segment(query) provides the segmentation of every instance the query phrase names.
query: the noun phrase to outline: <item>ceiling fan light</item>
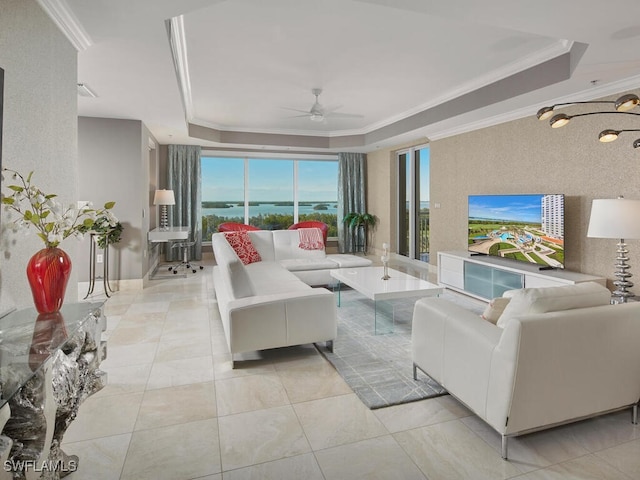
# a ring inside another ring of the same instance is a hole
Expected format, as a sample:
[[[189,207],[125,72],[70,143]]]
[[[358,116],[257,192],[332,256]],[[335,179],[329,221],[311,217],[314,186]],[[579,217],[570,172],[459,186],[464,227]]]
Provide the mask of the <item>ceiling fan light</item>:
[[[311,114],[309,118],[310,118],[311,121],[320,122],[321,122],[324,120],[324,116],[320,114]]]
[[[537,113],[537,118],[540,120],[546,120],[550,118],[553,114],[554,110],[553,107],[548,107],[548,106],[540,109]]]
[[[605,143],[611,142],[616,140],[618,137],[620,133],[620,131],[612,130],[613,129],[608,129],[601,132],[600,131],[599,137],[599,141]]]
[[[620,112],[628,111],[631,110],[640,104],[640,99],[637,95],[633,94],[628,94],[622,96],[616,100],[615,105],[615,109]]]
[[[570,122],[571,117],[563,113],[559,113],[561,114],[557,114],[551,118],[550,123],[551,127],[554,128],[560,128],[566,125]]]

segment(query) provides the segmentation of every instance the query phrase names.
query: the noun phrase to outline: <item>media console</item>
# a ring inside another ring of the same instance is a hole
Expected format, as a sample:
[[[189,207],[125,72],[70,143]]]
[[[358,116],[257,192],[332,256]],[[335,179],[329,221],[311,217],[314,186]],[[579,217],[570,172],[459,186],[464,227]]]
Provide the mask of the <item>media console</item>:
[[[438,253],[438,283],[442,286],[484,300],[488,300],[501,296],[506,290],[522,288],[558,286],[593,281],[606,287],[606,278],[562,270],[540,270],[538,265],[534,264],[518,263],[496,257],[473,255],[465,251],[446,251]]]

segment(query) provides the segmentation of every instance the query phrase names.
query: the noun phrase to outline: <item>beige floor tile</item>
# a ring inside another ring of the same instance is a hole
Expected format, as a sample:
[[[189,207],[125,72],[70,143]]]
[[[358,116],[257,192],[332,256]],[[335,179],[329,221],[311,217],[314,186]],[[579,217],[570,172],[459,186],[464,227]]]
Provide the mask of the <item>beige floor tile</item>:
[[[360,479],[364,480],[375,479],[383,480],[390,479],[426,480],[426,478],[397,443],[390,435],[384,436],[315,452],[319,464],[326,480],[355,480]]]
[[[107,385],[100,391],[95,394],[96,397],[102,396],[123,394],[141,392],[145,390],[151,369],[152,363],[143,364],[119,367],[114,367],[102,368],[107,374]]]
[[[271,362],[265,360],[258,356],[253,356],[249,353],[236,355],[235,369],[231,365],[231,355],[228,353],[216,353],[214,344],[214,370],[216,380],[252,375],[259,375],[273,373],[277,372]]]
[[[497,452],[458,420],[424,427],[394,434],[394,438],[430,480],[445,480],[457,478],[461,479],[488,480],[505,479],[516,475],[521,472],[509,462],[502,459],[499,452]]]
[[[188,339],[173,339],[169,336],[163,336],[158,344],[155,361],[162,362],[204,356],[211,356],[212,352],[211,343],[208,338]]]
[[[323,475],[313,454],[310,453],[265,463],[230,471],[224,471],[224,480],[283,480],[290,479],[313,480],[326,480]]]
[[[632,424],[631,409],[627,409],[622,411],[617,412],[574,423],[563,427],[571,435],[582,445],[591,452],[596,452],[604,449],[640,438],[640,426]]]
[[[263,374],[216,380],[216,388],[218,411],[218,415],[222,416],[285,405],[290,403],[285,389],[279,376],[274,374]]]
[[[218,405],[218,415],[222,416],[280,406],[290,404],[289,399],[279,376],[274,374],[266,374],[262,375],[254,375],[216,380],[216,393]]]
[[[217,415],[215,390],[214,382],[205,382],[161,389],[149,390],[144,394],[135,426],[135,430],[147,429],[190,422],[212,418]]]
[[[108,372],[110,368],[153,363],[157,349],[157,343],[145,343],[134,345],[113,345],[107,342],[107,358],[101,363],[100,368]]]
[[[186,480],[214,474],[221,472],[217,419],[209,419],[201,421],[147,430],[138,431],[133,433],[128,453],[123,468],[122,480]]]
[[[508,439],[508,455],[509,461],[524,473],[585,455],[589,453],[573,436],[569,435],[565,427],[559,427]],[[471,416],[462,419],[461,421],[483,439],[497,452],[501,452],[501,436],[476,416]]]
[[[391,433],[402,431],[452,420],[460,417],[460,413],[465,413],[450,402],[439,402],[437,397],[420,401],[384,408],[374,410],[373,412]]]
[[[89,397],[80,407],[78,415],[69,427],[64,436],[65,442],[74,442],[86,440],[132,432],[144,393],[132,393],[134,394],[117,395],[98,397]]]
[[[640,478],[640,440],[635,440],[596,453],[595,455],[633,478]]]
[[[133,303],[127,311],[127,314],[150,313],[157,313],[169,311],[168,310],[171,301],[163,300],[165,301],[152,301],[141,303]]]
[[[293,405],[311,445],[314,451],[388,434],[387,430],[372,412],[359,400],[355,394],[344,395],[306,402]]]
[[[321,358],[320,361],[316,360],[302,359],[300,365],[283,368],[277,364],[274,365],[292,403],[298,403],[333,396],[354,393],[333,367]]]
[[[153,364],[147,386],[147,389],[163,388],[188,384],[213,381],[213,361],[211,356],[203,356],[164,362],[157,362]]]
[[[639,478],[637,469],[632,476],[626,476],[624,473],[610,465],[605,461],[591,454],[585,456],[529,473],[525,475],[517,477],[517,480],[630,480]]]
[[[132,434],[128,434],[118,435],[80,442],[63,444],[62,448],[65,453],[69,455],[75,455],[79,457],[78,468],[68,479],[112,480],[119,478],[125,459]]]
[[[171,301],[169,307],[169,312],[184,311],[199,308],[204,308],[208,307],[208,300],[203,297],[198,297],[188,296],[185,298],[176,299]]]
[[[162,331],[162,325],[150,324],[148,325],[141,325],[133,327],[124,327],[121,325],[109,335],[108,345],[112,347],[130,345],[138,345],[144,343],[157,343],[160,339]]]
[[[121,320],[118,327],[127,328],[143,326],[154,325],[162,328],[166,319],[166,312],[156,312],[154,313],[136,313],[138,314],[128,313],[121,316]]]
[[[310,448],[299,421],[291,406],[283,406],[264,410],[260,410],[222,417],[218,419],[219,423],[222,463],[224,471],[236,469],[266,462],[294,456],[310,452]]]

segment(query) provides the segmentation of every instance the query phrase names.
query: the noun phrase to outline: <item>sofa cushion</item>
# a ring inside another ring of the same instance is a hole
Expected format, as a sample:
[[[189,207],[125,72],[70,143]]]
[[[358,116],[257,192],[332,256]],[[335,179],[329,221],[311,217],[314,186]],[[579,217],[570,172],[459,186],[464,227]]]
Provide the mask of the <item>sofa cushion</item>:
[[[243,262],[239,259],[235,259],[228,262],[220,268],[225,268],[224,276],[227,277],[228,283],[231,289],[232,296],[237,299],[249,297],[255,295],[255,291],[252,284]]]
[[[307,250],[300,248],[300,237],[297,230],[276,230],[272,232],[273,234],[273,240],[274,244],[275,260],[278,261],[289,259],[322,259],[326,257],[324,248],[319,250]]]
[[[364,257],[348,254],[328,254],[327,258],[337,263],[340,268],[363,267],[372,265],[372,261]]]
[[[251,280],[255,295],[266,295],[282,293],[289,293],[311,289],[311,287],[302,281],[292,273],[287,270],[277,262],[258,262],[246,266],[245,268]]]
[[[511,299],[508,297],[498,297],[491,300],[485,309],[481,317],[486,320],[494,324],[496,324],[498,320],[504,311]]]
[[[270,262],[275,260],[273,236],[272,231],[260,230],[247,232],[254,246],[260,255],[262,261]]]
[[[247,265],[252,263],[261,261],[260,255],[255,248],[247,231],[234,231],[224,233],[226,239],[244,265]]]
[[[502,296],[511,299],[497,322],[497,326],[504,328],[511,318],[527,314],[554,312],[582,308],[591,307],[610,304],[611,294],[607,288],[594,282],[585,282],[572,285],[553,287],[527,288],[507,291]]]
[[[315,259],[289,259],[281,260],[279,263],[289,271],[307,271],[314,270],[333,269],[338,268],[338,265],[330,259],[324,258]]]

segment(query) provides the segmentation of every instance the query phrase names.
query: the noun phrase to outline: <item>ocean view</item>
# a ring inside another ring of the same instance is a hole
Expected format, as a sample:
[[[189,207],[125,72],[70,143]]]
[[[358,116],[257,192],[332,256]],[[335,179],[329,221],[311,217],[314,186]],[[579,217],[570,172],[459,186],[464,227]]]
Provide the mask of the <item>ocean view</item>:
[[[282,205],[277,202],[268,203],[266,202],[258,205],[251,205],[249,208],[250,216],[276,214],[293,215],[294,208],[293,205]],[[299,205],[298,210],[300,215],[321,213],[337,215],[337,204],[328,202],[304,202]],[[227,218],[240,217],[244,217],[244,206],[238,206],[236,202],[227,202],[233,207],[223,208],[202,208],[202,216],[213,215]],[[315,209],[319,205],[325,205],[327,209]]]

